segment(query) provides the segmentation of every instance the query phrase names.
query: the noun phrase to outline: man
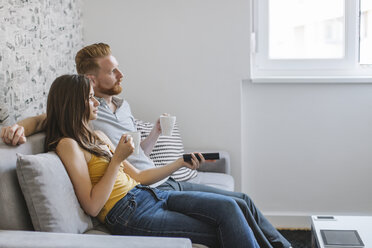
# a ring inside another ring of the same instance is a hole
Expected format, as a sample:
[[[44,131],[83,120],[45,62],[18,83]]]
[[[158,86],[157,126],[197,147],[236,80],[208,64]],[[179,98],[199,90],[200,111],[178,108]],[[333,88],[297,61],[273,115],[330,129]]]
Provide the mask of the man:
[[[77,72],[84,75],[90,79],[97,99],[100,103],[98,114],[98,118],[93,123],[95,129],[103,131],[111,140],[116,146],[122,133],[137,131],[133,116],[130,109],[128,102],[116,96],[122,91],[121,83],[124,76],[118,68],[118,63],[115,58],[111,53],[111,48],[106,44],[100,43],[85,47],[78,52],[75,58]],[[208,186],[186,182],[177,182],[171,178],[167,178],[153,186],[163,190],[190,191],[195,191],[210,192],[225,195],[231,197],[238,203],[255,235],[260,247],[290,247],[290,243],[271,225],[256,207],[251,199],[245,194],[237,192],[226,191]],[[45,114],[39,116],[28,118],[11,126],[2,128],[1,133],[1,137],[5,143],[14,145],[26,142],[26,136],[44,129]],[[154,163],[148,158],[161,132],[160,124],[158,120],[147,138],[141,142],[140,151],[139,155],[129,157],[128,161],[140,170],[147,168],[154,167]]]

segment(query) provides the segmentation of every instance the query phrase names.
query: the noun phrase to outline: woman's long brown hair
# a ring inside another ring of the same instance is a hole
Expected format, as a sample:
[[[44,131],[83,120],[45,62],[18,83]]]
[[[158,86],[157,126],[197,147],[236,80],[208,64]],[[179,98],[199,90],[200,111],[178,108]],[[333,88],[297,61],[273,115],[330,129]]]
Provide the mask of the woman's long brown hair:
[[[100,145],[104,144],[95,134],[88,124],[90,115],[89,102],[90,84],[88,79],[82,75],[64,75],[55,79],[51,86],[48,97],[47,104],[46,134],[45,147],[47,151],[55,151],[59,141],[63,138],[73,138],[82,148],[95,155],[104,157],[110,160],[111,156],[110,154],[99,146]]]

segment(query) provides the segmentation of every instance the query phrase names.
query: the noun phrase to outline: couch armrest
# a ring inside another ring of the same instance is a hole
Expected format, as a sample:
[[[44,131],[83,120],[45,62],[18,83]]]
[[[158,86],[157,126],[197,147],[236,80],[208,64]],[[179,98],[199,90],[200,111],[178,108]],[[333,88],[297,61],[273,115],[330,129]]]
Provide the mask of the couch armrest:
[[[32,248],[36,247],[41,248],[58,248],[62,247],[67,248],[96,248],[100,247],[115,248],[123,248],[121,247],[132,248],[144,247],[153,248],[192,248],[191,240],[184,238],[147,237],[131,236],[98,235],[84,234],[53,233],[30,231],[18,231],[0,230],[0,247],[9,248],[16,248],[20,247],[25,248]]]
[[[216,151],[220,153],[220,159],[213,162],[207,162],[201,165],[198,171],[207,172],[213,172],[229,174],[231,173],[230,162],[230,157],[228,152],[224,151]],[[185,149],[185,153],[188,153],[196,151],[195,149]],[[215,151],[200,151],[203,152],[217,152]]]

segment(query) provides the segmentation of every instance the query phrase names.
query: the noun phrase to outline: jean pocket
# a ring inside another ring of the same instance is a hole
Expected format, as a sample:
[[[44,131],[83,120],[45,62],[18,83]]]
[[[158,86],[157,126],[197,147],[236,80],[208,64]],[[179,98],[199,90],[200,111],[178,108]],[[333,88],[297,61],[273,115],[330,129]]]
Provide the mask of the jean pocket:
[[[141,186],[137,186],[137,187],[147,191],[158,201],[162,201],[164,200],[163,198],[159,196],[159,193],[163,191],[158,190],[158,189],[147,186],[139,185]]]
[[[127,225],[135,211],[136,211],[137,205],[136,200],[135,202],[135,197],[133,197],[129,199],[124,203],[125,207],[121,208],[121,212],[118,213],[117,218],[122,224]]]
[[[117,223],[117,219],[118,219],[122,212],[124,212],[126,208],[130,205],[130,201],[135,197],[133,195],[129,195],[129,192],[123,199],[119,200],[109,212],[106,216],[105,220],[108,224],[113,225]]]

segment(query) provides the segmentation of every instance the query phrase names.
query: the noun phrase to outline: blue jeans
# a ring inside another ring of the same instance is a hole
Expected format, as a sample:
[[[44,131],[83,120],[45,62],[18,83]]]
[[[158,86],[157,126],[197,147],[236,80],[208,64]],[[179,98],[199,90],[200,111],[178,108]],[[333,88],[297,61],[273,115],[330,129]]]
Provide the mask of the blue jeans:
[[[106,216],[105,223],[108,228],[113,234],[130,235],[162,236],[171,237],[183,237],[190,238],[193,243],[197,243],[205,245],[211,248],[216,247],[234,248],[245,247],[259,248],[252,231],[235,201],[228,197],[210,193],[200,192],[189,192],[163,191],[145,186],[139,185],[134,188],[124,197],[116,203]]]
[[[261,248],[287,248],[291,246],[291,245],[271,224],[264,216],[255,205],[248,195],[239,192],[235,192],[223,190],[217,188],[204,185],[186,182],[178,182],[170,178],[166,182],[156,188],[163,190],[180,191],[191,191],[208,192],[217,194],[227,196],[235,200],[244,214],[245,218],[252,230],[254,234],[257,241]]]

